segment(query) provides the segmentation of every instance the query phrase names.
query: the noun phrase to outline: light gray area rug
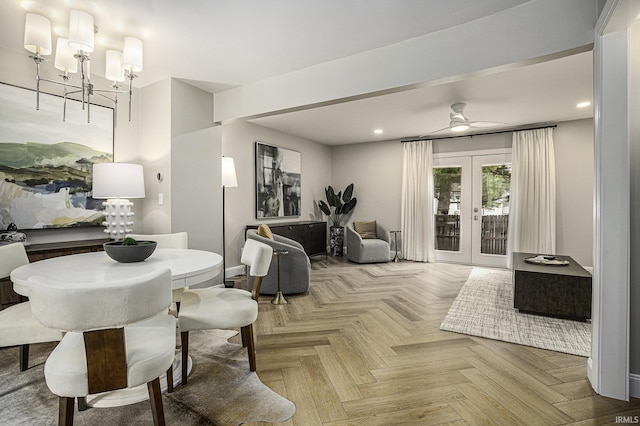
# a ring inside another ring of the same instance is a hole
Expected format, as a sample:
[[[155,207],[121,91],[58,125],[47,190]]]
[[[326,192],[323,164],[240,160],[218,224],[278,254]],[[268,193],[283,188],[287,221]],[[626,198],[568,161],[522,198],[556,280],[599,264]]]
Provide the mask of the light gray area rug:
[[[260,422],[277,423],[287,421],[295,412],[295,404],[274,392],[261,382],[257,374],[250,372],[245,347],[227,342],[228,335],[213,331],[190,332],[189,353],[193,360],[193,366],[187,387],[178,386],[172,394],[162,394],[166,423],[170,425],[237,425],[249,422]],[[44,380],[43,369],[46,358],[56,344],[32,345],[29,370],[21,373],[19,369],[17,347],[0,350],[0,424],[15,425],[57,425],[58,398],[49,391]],[[148,400],[128,406],[111,408],[91,408],[82,412],[75,411],[74,425],[124,425],[153,424]]]
[[[575,355],[589,357],[591,350],[591,324],[587,323],[519,313],[513,308],[513,292],[512,275],[510,271],[474,268],[453,303],[440,328],[442,330],[477,336]]]

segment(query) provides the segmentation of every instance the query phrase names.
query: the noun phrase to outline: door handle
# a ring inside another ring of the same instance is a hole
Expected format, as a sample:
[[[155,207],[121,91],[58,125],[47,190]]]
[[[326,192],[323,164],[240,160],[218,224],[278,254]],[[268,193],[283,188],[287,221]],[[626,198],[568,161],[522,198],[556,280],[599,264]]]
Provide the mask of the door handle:
[[[474,220],[478,221],[476,220],[478,220],[478,215],[474,215]]]

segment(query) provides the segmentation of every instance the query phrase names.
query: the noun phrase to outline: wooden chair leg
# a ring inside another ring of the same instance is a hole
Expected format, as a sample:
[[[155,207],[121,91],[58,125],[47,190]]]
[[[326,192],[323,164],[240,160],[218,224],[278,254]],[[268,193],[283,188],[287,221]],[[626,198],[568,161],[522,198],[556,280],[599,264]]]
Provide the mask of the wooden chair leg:
[[[173,366],[174,365],[170,366],[166,373],[167,387],[167,392],[171,394],[174,390],[173,371]]]
[[[72,397],[59,397],[59,413],[58,426],[73,426],[74,407],[75,399]]]
[[[155,426],[165,426],[165,421],[163,407],[162,397],[159,378],[157,378],[152,381],[147,383],[150,403],[151,405],[153,421]]]
[[[253,329],[252,324],[248,324],[250,325],[241,328],[241,333],[243,337],[243,340],[246,344],[248,355],[250,367],[250,371],[256,371],[256,364],[255,345],[254,340]]]
[[[80,411],[84,411],[88,409],[87,400],[86,402],[86,397],[77,397],[77,403],[79,412]]]
[[[25,344],[20,346],[20,371],[25,371],[28,369],[29,349],[29,344]]]
[[[182,357],[181,366],[182,382],[181,380],[182,385],[187,385],[187,374],[188,352],[188,344],[189,336],[188,332],[181,332],[181,347]]]

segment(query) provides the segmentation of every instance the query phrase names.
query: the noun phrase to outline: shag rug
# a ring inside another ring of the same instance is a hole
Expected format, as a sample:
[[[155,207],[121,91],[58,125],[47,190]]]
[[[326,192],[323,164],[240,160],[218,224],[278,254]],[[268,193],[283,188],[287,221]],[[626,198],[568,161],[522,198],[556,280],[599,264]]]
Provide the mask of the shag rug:
[[[535,315],[523,314],[516,311],[513,306],[514,297],[513,292],[512,275],[510,271],[474,268],[453,303],[440,328],[442,330],[477,336],[586,357],[591,355],[591,323],[567,320]]]
[[[277,423],[287,421],[296,411],[294,404],[273,391],[261,382],[257,374],[249,370],[246,348],[226,341],[231,336],[228,332],[213,330],[190,333],[189,352],[194,364],[186,387],[177,386],[172,394],[162,393],[166,424],[172,425],[237,425],[248,422],[262,422]],[[19,371],[18,348],[8,348],[0,351],[0,423],[11,425],[57,425],[58,398],[50,392],[46,385],[43,373],[44,361],[56,344],[31,345],[30,368],[24,372]],[[82,412],[75,411],[74,425],[119,425],[152,424],[151,410],[148,400],[131,405],[112,408],[91,408]]]

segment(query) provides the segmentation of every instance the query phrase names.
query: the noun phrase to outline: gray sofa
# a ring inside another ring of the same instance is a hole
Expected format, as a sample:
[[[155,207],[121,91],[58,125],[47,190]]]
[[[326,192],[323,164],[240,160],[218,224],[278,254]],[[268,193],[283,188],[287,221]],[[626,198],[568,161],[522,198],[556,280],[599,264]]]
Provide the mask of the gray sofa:
[[[302,293],[307,292],[310,284],[310,272],[311,268],[310,261],[301,244],[288,238],[273,234],[274,241],[259,235],[257,230],[248,229],[246,237],[252,239],[265,243],[275,249],[287,250],[289,254],[280,256],[280,267],[281,291],[285,294],[291,294]],[[261,287],[260,293],[269,295],[277,292],[278,267],[277,262],[277,256],[274,256],[268,273],[264,278]]]
[[[386,262],[390,261],[390,233],[388,229],[382,225],[376,223],[376,230],[377,238],[363,239],[355,230],[352,223],[346,225],[347,249],[347,259],[353,262],[360,263],[367,263]]]

